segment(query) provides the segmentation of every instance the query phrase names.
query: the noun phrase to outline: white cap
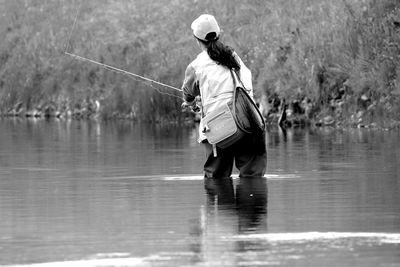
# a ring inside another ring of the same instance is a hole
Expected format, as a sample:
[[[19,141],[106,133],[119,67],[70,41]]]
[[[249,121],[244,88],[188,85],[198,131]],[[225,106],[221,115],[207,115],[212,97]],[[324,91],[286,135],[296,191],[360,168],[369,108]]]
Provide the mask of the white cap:
[[[195,36],[196,37],[201,40],[207,41],[206,38],[207,34],[214,32],[215,32],[217,38],[218,37],[219,37],[221,31],[219,26],[214,16],[207,14],[201,14],[197,19],[192,22],[191,27]]]

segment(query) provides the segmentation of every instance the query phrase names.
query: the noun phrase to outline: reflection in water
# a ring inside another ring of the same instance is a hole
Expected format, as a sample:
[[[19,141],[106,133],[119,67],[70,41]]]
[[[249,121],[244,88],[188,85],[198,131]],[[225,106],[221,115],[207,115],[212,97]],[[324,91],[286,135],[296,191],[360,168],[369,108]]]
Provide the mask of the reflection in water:
[[[259,177],[257,178],[241,178],[240,182],[237,186],[236,191],[236,195],[237,207],[239,219],[239,233],[267,232],[267,223],[266,219],[267,213],[267,186],[266,179]]]
[[[0,120],[0,265],[47,266],[136,266],[234,266],[397,266],[400,261],[400,132],[382,132],[366,130],[291,129],[286,132],[271,128],[268,134],[268,174],[266,179],[231,179],[203,182],[201,173],[204,151],[196,142],[197,129],[176,126],[140,125],[125,121],[101,123],[82,121]],[[70,261],[64,264],[55,264],[61,261]]]
[[[216,179],[205,179],[204,182],[207,198],[207,204],[201,208],[200,217],[191,227],[191,236],[193,237],[192,250],[199,257],[198,261],[231,266],[237,265],[240,260],[239,255],[243,252],[248,252],[254,250],[261,250],[265,247],[257,240],[239,240],[233,243],[226,242],[227,238],[240,234],[257,233],[265,233],[267,229],[267,183],[265,177],[254,177],[252,178],[240,178],[235,190],[232,178]],[[239,257],[232,257],[231,253],[235,254]]]
[[[207,205],[208,209],[231,210],[238,216],[238,232],[241,233],[266,231],[267,201],[267,185],[265,177],[254,177],[252,178],[239,178],[239,182],[236,187],[236,195],[234,188],[232,178],[218,179],[205,179],[204,183],[208,200]]]

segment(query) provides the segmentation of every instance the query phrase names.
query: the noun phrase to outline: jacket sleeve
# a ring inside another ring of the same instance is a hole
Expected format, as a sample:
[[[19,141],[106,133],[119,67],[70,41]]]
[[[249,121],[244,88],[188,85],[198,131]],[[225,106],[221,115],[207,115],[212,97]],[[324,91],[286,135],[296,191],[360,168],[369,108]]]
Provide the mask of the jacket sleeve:
[[[188,65],[188,67],[186,68],[184,81],[182,86],[183,96],[184,101],[185,101],[189,103],[193,102],[195,100],[196,96],[200,95],[199,84],[196,78],[196,75],[195,70],[192,65]]]
[[[240,77],[243,84],[248,94],[253,98],[254,96],[252,81],[252,76],[251,72],[244,63],[238,55],[236,53],[236,56],[239,62],[241,67],[240,70]]]
[[[252,82],[252,75],[250,70],[243,64],[241,66],[240,73],[241,79],[243,83],[248,94],[253,98],[254,96],[254,94]]]

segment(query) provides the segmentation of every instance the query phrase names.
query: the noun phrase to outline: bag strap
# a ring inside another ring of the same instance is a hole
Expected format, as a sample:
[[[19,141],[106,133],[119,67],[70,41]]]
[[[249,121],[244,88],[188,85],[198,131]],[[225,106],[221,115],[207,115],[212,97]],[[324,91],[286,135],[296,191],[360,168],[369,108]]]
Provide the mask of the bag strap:
[[[234,82],[235,88],[237,83],[236,81],[239,81],[240,84],[243,88],[244,89],[247,91],[246,87],[245,87],[243,82],[242,81],[240,77],[240,74],[236,71],[232,69],[231,68],[231,72],[233,79],[234,77]]]
[[[237,88],[237,79],[235,77],[235,73],[237,77],[237,75],[236,72],[232,69],[230,69],[231,74],[233,81],[233,90],[232,107],[232,112],[233,116],[235,119],[236,121],[236,111],[235,104]]]

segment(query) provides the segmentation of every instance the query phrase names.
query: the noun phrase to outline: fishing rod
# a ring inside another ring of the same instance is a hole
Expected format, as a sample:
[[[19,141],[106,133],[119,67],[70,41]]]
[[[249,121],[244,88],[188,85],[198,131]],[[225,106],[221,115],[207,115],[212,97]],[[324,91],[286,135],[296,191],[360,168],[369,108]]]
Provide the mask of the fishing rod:
[[[135,77],[135,78],[139,78],[152,83],[162,86],[178,91],[182,92],[183,90],[179,88],[166,84],[162,83],[146,77],[130,72],[127,71],[113,66],[98,62],[94,60],[65,51],[64,54],[65,54],[79,60],[89,62],[100,66],[113,71],[118,72]]]
[[[77,11],[70,33],[65,45],[65,49],[64,54],[79,60],[92,63],[110,70],[117,72],[137,78],[144,80],[142,81],[147,81],[151,83],[150,86],[158,91],[159,93],[176,97],[178,96],[159,91],[160,90],[152,85],[152,84],[156,84],[177,91],[182,92],[183,90],[179,88],[166,84],[162,83],[146,77],[127,71],[116,67],[99,62],[85,57],[81,56],[68,52],[69,45],[72,35],[73,32],[78,19],[78,17],[82,2],[80,2]]]

